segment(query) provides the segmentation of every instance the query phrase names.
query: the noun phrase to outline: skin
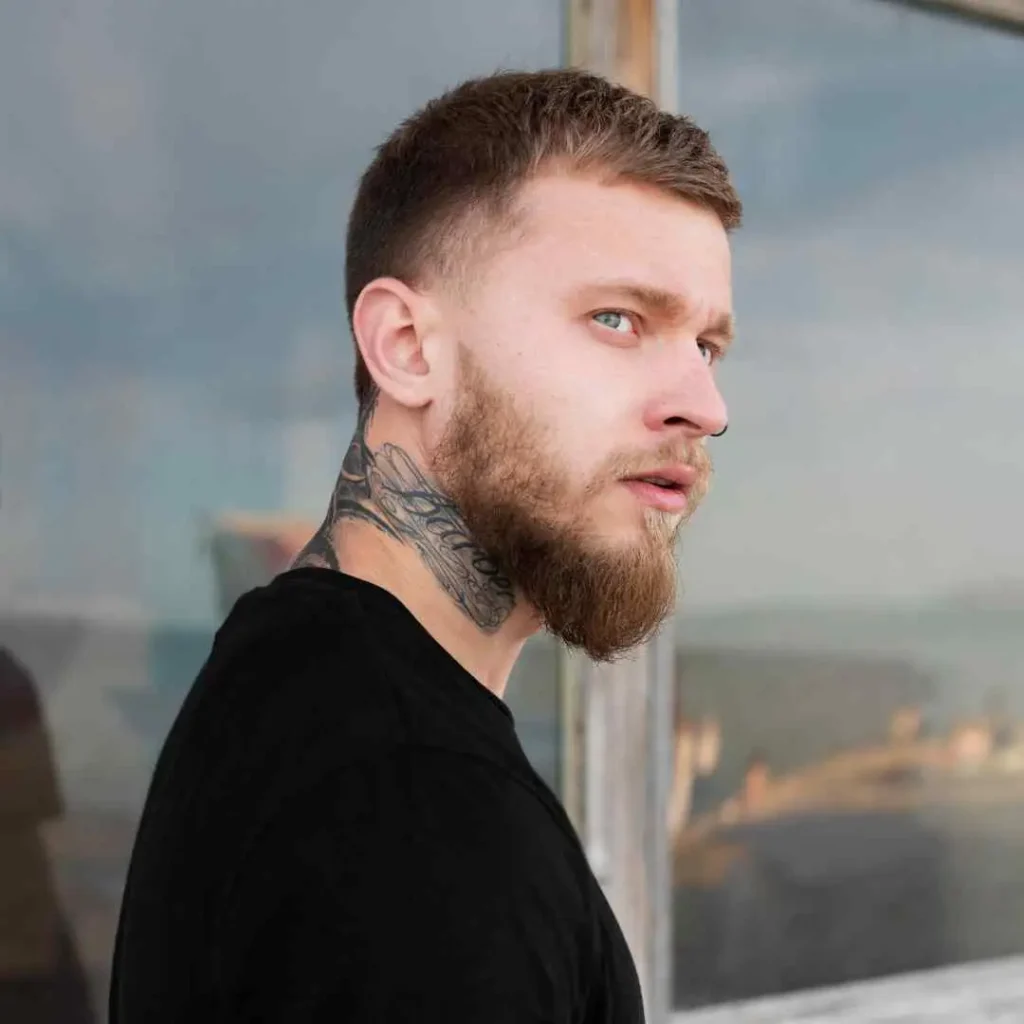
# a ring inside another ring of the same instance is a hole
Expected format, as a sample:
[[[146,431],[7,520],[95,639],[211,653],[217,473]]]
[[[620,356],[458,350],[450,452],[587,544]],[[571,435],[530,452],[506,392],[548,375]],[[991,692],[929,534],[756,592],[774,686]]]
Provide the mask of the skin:
[[[544,625],[599,657],[619,653],[668,612],[656,602],[629,620],[630,609],[673,582],[675,533],[703,495],[710,467],[703,441],[726,426],[727,411],[714,377],[731,335],[731,262],[727,235],[714,213],[652,187],[553,173],[530,181],[519,195],[520,230],[506,238],[463,282],[376,280],[363,289],[353,313],[353,330],[378,391],[359,421],[322,527],[294,563],[338,569],[392,591],[459,662],[499,696],[525,639]],[[622,480],[633,473],[683,461],[698,471],[686,515],[651,509]],[[577,589],[569,598],[550,581],[552,563]],[[545,552],[539,563],[518,555],[536,549]]]

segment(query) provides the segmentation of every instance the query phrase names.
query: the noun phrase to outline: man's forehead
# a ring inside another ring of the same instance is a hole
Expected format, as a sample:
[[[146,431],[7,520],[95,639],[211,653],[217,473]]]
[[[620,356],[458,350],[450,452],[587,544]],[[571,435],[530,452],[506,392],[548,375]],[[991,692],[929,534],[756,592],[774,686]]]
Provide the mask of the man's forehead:
[[[699,267],[729,275],[730,258],[728,236],[714,212],[659,189],[625,183],[612,185],[575,177],[545,177],[530,183],[521,196],[517,218],[522,230],[520,241],[532,257],[541,257],[546,253],[560,260],[559,274],[575,270],[584,275],[641,277],[651,287],[670,291],[689,267]]]
[[[637,235],[658,234],[667,237],[701,231],[717,234],[727,241],[726,232],[717,214],[704,206],[657,186],[623,179],[605,180],[593,175],[563,174],[545,174],[529,180],[519,193],[517,205],[520,214],[529,224],[531,233],[553,234],[565,225],[603,230],[613,224],[618,226],[629,225]]]

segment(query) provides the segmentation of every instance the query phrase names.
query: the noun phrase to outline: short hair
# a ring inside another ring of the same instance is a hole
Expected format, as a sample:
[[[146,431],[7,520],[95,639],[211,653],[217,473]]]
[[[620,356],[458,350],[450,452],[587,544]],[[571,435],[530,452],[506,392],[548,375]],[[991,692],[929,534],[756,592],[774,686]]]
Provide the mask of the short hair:
[[[599,173],[606,178],[652,185],[713,211],[728,231],[739,225],[743,209],[725,164],[702,129],[687,117],[661,111],[653,101],[594,74],[573,68],[532,72],[503,72],[467,81],[424,105],[382,144],[361,179],[348,224],[346,251],[346,301],[350,325],[356,301],[367,284],[380,277],[393,277],[415,286],[438,276],[455,277],[476,253],[469,252],[504,222],[507,228],[519,190],[533,177],[552,166],[579,173]],[[356,344],[355,390],[361,407],[373,392],[373,381]]]

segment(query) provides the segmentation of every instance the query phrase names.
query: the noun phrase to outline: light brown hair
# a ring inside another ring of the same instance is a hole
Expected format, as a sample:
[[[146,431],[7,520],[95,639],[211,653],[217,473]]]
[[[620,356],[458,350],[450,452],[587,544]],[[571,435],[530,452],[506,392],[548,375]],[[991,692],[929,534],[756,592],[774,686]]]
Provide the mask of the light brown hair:
[[[413,286],[437,275],[456,277],[464,266],[479,262],[478,246],[511,227],[514,202],[520,188],[540,171],[559,166],[572,173],[599,173],[603,178],[652,185],[714,211],[728,231],[740,225],[742,207],[725,165],[704,132],[688,118],[661,111],[651,100],[593,74],[570,68],[536,72],[504,72],[466,82],[429,103],[406,121],[383,143],[362,178],[349,220],[346,254],[346,301],[350,320],[359,293],[374,279],[390,275]],[[372,380],[357,346],[355,385],[361,407],[372,393]]]

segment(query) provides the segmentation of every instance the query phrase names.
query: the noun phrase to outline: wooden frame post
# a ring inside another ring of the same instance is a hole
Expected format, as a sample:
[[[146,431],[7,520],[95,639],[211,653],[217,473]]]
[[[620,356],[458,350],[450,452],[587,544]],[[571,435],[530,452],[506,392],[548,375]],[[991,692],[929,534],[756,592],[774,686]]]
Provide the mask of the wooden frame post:
[[[628,658],[609,665],[597,665],[568,653],[563,658],[560,685],[562,713],[562,795],[568,811],[581,834],[592,865],[616,913],[636,961],[649,1024],[666,1024],[671,1010],[671,899],[670,854],[667,816],[673,763],[675,627],[670,619],[657,638]],[[676,0],[567,0],[567,64],[596,72],[651,97],[668,109],[676,106]]]

